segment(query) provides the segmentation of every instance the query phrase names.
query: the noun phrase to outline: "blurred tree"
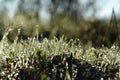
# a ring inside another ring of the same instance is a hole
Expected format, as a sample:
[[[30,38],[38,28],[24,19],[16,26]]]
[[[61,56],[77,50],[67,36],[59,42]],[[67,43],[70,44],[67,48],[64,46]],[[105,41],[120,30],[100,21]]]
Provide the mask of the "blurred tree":
[[[6,0],[1,0],[0,3],[0,18],[3,18],[3,16],[6,16],[7,12],[6,14],[7,10],[5,6]]]
[[[60,13],[66,15],[70,15],[68,16],[72,17],[72,20],[76,20],[80,17],[87,13],[88,11],[93,10],[93,15],[94,15],[96,11],[96,7],[95,4],[97,0],[87,0],[86,3],[85,7],[83,7],[83,5],[81,3],[82,0],[53,0],[47,1],[47,0],[45,1],[45,0],[42,2],[47,2],[46,4],[45,5],[50,7],[48,7],[47,11],[48,9],[49,11],[50,16],[51,14],[51,20],[58,14]],[[37,18],[38,20],[40,13],[40,9],[43,5],[41,5],[41,0],[18,0],[19,2],[18,8],[19,7],[17,11],[18,11],[18,14],[24,14],[30,18],[31,16]],[[1,2],[3,3],[4,1],[4,5],[6,5],[8,1],[9,2],[13,2],[16,0],[2,0]],[[50,6],[47,3],[48,3],[52,4]],[[83,13],[83,14],[80,13],[84,12]]]
[[[109,36],[109,39],[112,44],[115,42],[118,37],[119,33],[118,26],[117,25],[117,21],[114,9],[113,8],[112,13],[110,23],[110,24],[107,31],[107,36]]]
[[[19,8],[19,12],[17,13],[24,14],[25,10],[24,9],[24,0],[20,0],[20,2],[18,6],[19,6],[18,10]]]
[[[36,10],[35,15],[37,16],[34,16],[38,19],[39,19],[39,15],[40,5],[40,0],[34,0],[34,2],[36,6]]]
[[[92,11],[92,15],[94,18],[97,10],[96,4],[97,0],[88,0],[86,4],[85,10],[87,11],[91,10]]]
[[[79,8],[78,0],[66,0],[68,4],[68,7],[67,5],[64,11],[65,13],[67,10],[68,13],[73,19],[74,20],[76,21],[78,17],[76,16],[78,16]]]
[[[96,4],[97,0],[87,0],[85,4],[82,4],[81,1],[83,0],[51,0],[51,4],[52,8],[50,10],[51,17],[52,19],[56,16],[54,15],[61,13],[65,15],[69,15],[72,19],[72,20],[76,20],[83,16],[84,14],[84,16],[89,14],[93,16],[91,17],[95,17],[95,15],[98,9],[98,7],[96,7]]]
[[[40,0],[20,0],[19,6],[19,10],[18,14],[22,14],[28,16],[28,18],[34,18],[39,19],[39,15],[40,5]]]
[[[60,0],[51,0],[51,7],[50,12],[51,16],[51,20],[53,20],[55,15],[57,11],[57,9],[59,5]]]
[[[51,18],[52,21],[57,14],[61,13],[65,15],[70,16],[72,19],[77,20],[78,17],[76,16],[78,16],[79,8],[78,0],[51,0],[51,8],[50,10]]]

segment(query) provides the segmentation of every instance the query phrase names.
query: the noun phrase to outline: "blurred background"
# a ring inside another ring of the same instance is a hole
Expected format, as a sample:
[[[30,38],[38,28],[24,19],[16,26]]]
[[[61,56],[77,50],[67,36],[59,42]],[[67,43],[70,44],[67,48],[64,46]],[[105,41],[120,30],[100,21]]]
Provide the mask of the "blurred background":
[[[42,38],[46,37],[50,39],[51,39],[55,36],[59,39],[63,34],[68,40],[71,39],[80,39],[82,45],[90,45],[95,47],[108,46],[115,44],[119,45],[120,41],[120,4],[119,6],[120,0],[0,0],[0,39],[2,39],[2,37],[6,31],[10,28],[13,30],[9,33],[8,38],[10,42],[13,42],[16,36],[18,36],[18,29],[20,32],[19,36],[20,40],[21,38],[25,40],[29,37],[33,37],[37,35],[39,36],[37,36],[39,40]]]

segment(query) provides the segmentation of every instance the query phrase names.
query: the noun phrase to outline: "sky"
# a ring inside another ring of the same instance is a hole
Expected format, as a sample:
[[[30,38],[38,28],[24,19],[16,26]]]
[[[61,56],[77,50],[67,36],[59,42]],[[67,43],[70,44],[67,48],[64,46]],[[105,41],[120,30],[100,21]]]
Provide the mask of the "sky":
[[[97,0],[97,2],[96,6],[99,8],[98,11],[95,16],[96,17],[101,19],[102,18],[108,18],[112,15],[111,14],[113,7],[117,16],[118,14],[120,17],[119,13],[120,11],[120,3],[119,5],[120,1],[120,0]],[[8,0],[7,5],[4,6],[7,8],[10,18],[14,17],[14,14],[16,14],[17,8],[17,6],[20,0],[13,0],[12,2]],[[41,8],[40,17],[44,19],[49,19],[50,17],[50,15],[46,7],[47,7],[46,4],[48,1],[51,1],[49,0],[41,0],[43,7]],[[91,17],[92,12],[91,14],[91,12],[87,12],[87,14],[85,15],[87,18]],[[2,3],[0,6],[0,11],[2,11],[3,7]],[[84,5],[87,0],[83,0],[81,1]],[[4,1],[5,0],[0,0],[0,3]]]
[[[108,18],[106,19],[110,18],[110,17],[112,13],[111,14],[113,7],[116,14],[117,15],[119,15],[120,16],[119,14],[120,10],[120,0],[97,0],[97,2],[96,6],[99,8],[95,16],[96,17],[99,19]],[[88,17],[87,18],[93,17],[90,15],[93,13],[90,12],[86,12],[88,13],[84,16],[87,16],[84,18]],[[84,4],[87,3],[85,2],[89,0],[82,0],[82,3]]]
[[[100,0],[97,2],[98,4],[101,8],[97,13],[96,16],[99,18],[109,18],[110,17],[112,13],[111,14],[113,7],[116,14],[117,15],[119,15],[120,9],[120,0]]]
[[[11,18],[13,18],[16,13],[17,9],[17,7],[19,0],[15,0],[11,1],[8,1],[5,6],[6,6],[9,14],[10,19]],[[11,4],[16,4],[14,5],[9,5]]]
[[[41,0],[41,5],[42,5],[40,13],[39,12],[40,18],[49,20],[50,19],[50,15],[47,9],[47,7],[49,7],[50,0]],[[48,1],[49,1],[49,2],[48,3]]]

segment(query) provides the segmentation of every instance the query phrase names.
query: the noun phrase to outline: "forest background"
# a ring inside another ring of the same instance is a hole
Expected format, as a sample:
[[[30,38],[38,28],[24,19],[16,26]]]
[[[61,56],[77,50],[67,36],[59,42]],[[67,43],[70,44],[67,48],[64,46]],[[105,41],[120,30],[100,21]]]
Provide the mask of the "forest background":
[[[104,0],[100,0],[102,1],[96,0],[0,0],[0,39],[2,39],[2,35],[3,36],[7,29],[11,28],[13,30],[9,33],[8,37],[11,43],[13,41],[17,35],[18,29],[21,30],[19,37],[25,39],[36,36],[37,33],[40,41],[41,37],[46,37],[50,39],[52,39],[55,35],[58,39],[59,38],[63,35],[69,39],[76,39],[76,38],[80,39],[81,43],[86,45],[86,44],[97,47],[103,46],[110,46],[113,44],[118,44],[119,46],[120,32],[120,25],[119,20],[120,22],[120,17],[118,13],[120,12],[119,8],[119,0],[108,0],[110,1]]]

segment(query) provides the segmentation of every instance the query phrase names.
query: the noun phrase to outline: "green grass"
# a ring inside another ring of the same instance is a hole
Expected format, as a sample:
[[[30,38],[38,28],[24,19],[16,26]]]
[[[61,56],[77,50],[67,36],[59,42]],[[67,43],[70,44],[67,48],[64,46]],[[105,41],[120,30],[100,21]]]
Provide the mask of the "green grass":
[[[81,75],[86,76],[81,78],[85,78],[88,76],[89,79],[92,76],[94,77],[93,80],[96,79],[97,76],[96,76],[98,73],[100,78],[107,76],[109,77],[113,76],[115,77],[120,75],[119,71],[120,61],[120,51],[119,47],[114,45],[110,48],[104,47],[100,48],[88,47],[90,46],[85,47],[81,46],[81,43],[79,39],[73,40],[72,39],[68,41],[67,40],[63,35],[60,39],[54,38],[50,40],[51,39],[44,38],[40,41],[38,41],[35,37],[31,38],[27,38],[29,39],[24,41],[25,40],[20,39],[18,42],[18,38],[17,35],[13,43],[9,42],[8,38],[7,40],[7,35],[8,35],[10,30],[9,30],[4,34],[3,38],[0,43],[0,79],[17,80],[26,80],[29,76],[29,80],[39,80],[37,79],[46,80],[58,80],[57,77],[60,77],[59,79],[62,80],[70,80],[71,78],[76,79],[79,77],[76,78],[77,72],[79,72],[79,67],[84,65],[86,69],[85,68],[85,72],[81,73],[83,74]],[[96,71],[95,75],[91,75],[93,73],[89,70],[92,70],[93,67]],[[113,70],[116,72],[115,73],[111,71]],[[88,71],[86,73],[87,67],[88,69]],[[90,73],[90,74],[89,76],[88,73]],[[97,72],[98,69],[99,72]]]

